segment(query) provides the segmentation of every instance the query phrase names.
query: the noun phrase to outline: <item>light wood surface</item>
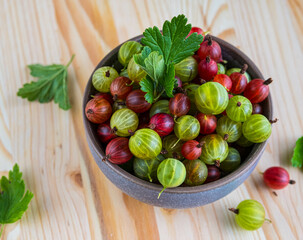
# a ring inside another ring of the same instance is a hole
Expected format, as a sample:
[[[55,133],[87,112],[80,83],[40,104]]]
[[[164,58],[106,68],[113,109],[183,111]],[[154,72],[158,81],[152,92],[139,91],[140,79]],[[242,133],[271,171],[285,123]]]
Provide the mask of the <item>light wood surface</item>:
[[[302,75],[303,57],[303,2],[299,0],[267,0],[200,1],[126,0],[0,0],[0,175],[6,174],[16,161],[20,166],[27,186],[35,194],[28,211],[19,222],[6,226],[2,239],[132,239],[170,239],[174,240],[211,239],[303,239],[303,171],[290,166],[290,160],[296,139],[303,135],[303,79]],[[192,24],[211,31],[213,35],[220,37],[237,46],[253,59],[266,77],[273,77],[274,83],[270,86],[274,104],[274,115],[280,120],[273,128],[273,132],[265,152],[256,169],[244,184],[226,197],[212,204],[194,209],[180,210],[168,210],[150,206],[133,199],[124,194],[106,179],[95,163],[86,143],[81,113],[82,96],[89,77],[94,67],[109,51],[120,43],[143,32],[146,27],[157,25],[161,26],[164,21],[180,13],[184,13]],[[33,63],[49,64],[54,63],[66,63],[74,52],[77,56],[69,70],[69,88],[72,110],[65,112],[53,103],[45,104],[31,103],[16,96],[17,89],[32,79],[26,66]],[[235,223],[233,214],[228,211],[228,207],[236,207],[239,202],[249,198],[258,200],[265,206],[266,216],[272,220],[271,224],[265,223],[261,229],[251,232],[240,229]],[[278,192],[277,198],[263,183],[259,172],[273,165],[282,165],[298,183]]]

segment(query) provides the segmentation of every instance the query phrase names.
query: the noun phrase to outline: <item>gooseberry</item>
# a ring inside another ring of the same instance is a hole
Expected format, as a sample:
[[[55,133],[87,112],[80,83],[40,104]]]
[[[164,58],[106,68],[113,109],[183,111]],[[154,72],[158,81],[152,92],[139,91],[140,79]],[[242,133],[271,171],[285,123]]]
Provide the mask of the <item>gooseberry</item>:
[[[139,120],[137,114],[131,110],[126,108],[124,108],[116,111],[115,111],[110,120],[110,125],[112,129],[113,132],[117,135],[123,137],[130,136],[130,132],[128,131],[134,131],[138,128]]]
[[[198,73],[201,78],[207,81],[211,81],[215,76],[216,74],[217,76],[218,68],[216,62],[208,56],[205,59],[201,60],[199,64],[198,65]]]
[[[128,41],[124,43],[123,43],[121,47],[119,49],[118,56],[118,60],[123,66],[127,66],[129,62],[132,58],[134,54],[136,54],[140,53],[142,49],[142,45],[138,42],[134,41]]]
[[[135,82],[138,83],[146,76],[146,72],[135,62],[133,56],[129,62],[127,69],[127,73],[130,79]]]
[[[103,98],[93,98],[87,103],[85,108],[85,112],[87,119],[91,122],[100,124],[108,120],[110,117],[112,113],[112,108],[109,102]]]
[[[120,99],[125,100],[128,95],[132,90],[133,86],[131,84],[132,81],[129,78],[121,76],[117,78],[111,83],[110,90],[110,91],[115,100],[118,99]]]
[[[186,160],[182,163],[184,164],[186,169],[186,173],[185,184],[191,186],[196,186],[200,185],[204,183],[208,175],[208,170],[206,165],[200,160],[197,159],[192,161]]]
[[[206,37],[206,41],[203,41],[200,46],[199,50],[197,52],[198,56],[199,54],[200,59],[204,59],[208,56],[216,62],[221,62],[222,60],[221,48],[219,44],[215,41],[211,39],[213,38],[209,35]]]
[[[170,99],[169,103],[169,107],[170,113],[174,115],[175,118],[178,117],[182,116],[188,113],[190,106],[191,105],[190,100],[185,94],[181,93],[177,93],[174,97]]]
[[[223,139],[229,143],[237,141],[241,136],[242,134],[242,124],[241,122],[237,122],[232,120],[228,117],[227,116],[223,116],[218,120],[217,125],[216,131]]]
[[[98,68],[94,73],[92,77],[92,83],[95,89],[100,92],[106,93],[110,91],[110,86],[113,80],[120,76],[119,75],[117,71],[113,68],[112,67],[104,66],[105,67]]]
[[[228,91],[230,91],[230,90],[232,87],[232,82],[231,80],[227,75],[223,74],[219,74],[215,76],[213,80],[214,82],[218,82],[219,83]]]
[[[208,114],[209,115],[202,113],[198,113],[196,116],[196,117],[200,124],[200,133],[205,135],[210,134],[214,132],[217,126],[217,120],[216,116]]]
[[[261,79],[254,79],[250,82],[248,84],[246,88],[245,87],[244,96],[247,98],[252,102],[250,103],[259,103],[266,99],[269,93],[269,86],[268,86],[273,80],[270,78],[265,81]]]
[[[188,82],[192,80],[197,76],[198,72],[198,64],[196,60],[191,56],[189,56],[177,64],[175,66],[175,74],[180,78],[182,82]]]
[[[202,147],[204,143],[203,141],[199,143],[199,142],[194,140],[190,140],[186,142],[182,145],[181,151],[181,155],[182,153],[183,157],[189,160],[195,160],[199,158],[201,154],[202,150]]]
[[[158,136],[166,136],[170,134],[174,129],[174,121],[173,117],[168,114],[164,113],[157,113],[151,117],[149,124],[149,128],[155,131],[160,135]]]
[[[177,120],[174,127],[174,131],[176,135],[179,139],[180,140],[186,141],[194,139],[199,135],[200,129],[200,125],[198,120],[194,117],[190,115],[184,115],[177,119]]]
[[[144,180],[146,180],[150,182],[154,182],[157,181],[157,169],[160,163],[160,161],[156,158],[145,160],[138,158],[134,158],[133,167],[134,172],[136,176]]]
[[[208,170],[208,174],[205,182],[204,182],[205,184],[208,183],[218,180],[221,176],[221,172],[220,172],[219,168],[214,165],[206,165]]]
[[[294,180],[290,180],[289,174],[288,174],[287,170],[281,167],[270,167],[263,173],[263,177],[265,184],[269,187],[273,189],[280,189],[284,188],[289,184],[295,184],[295,182]]]
[[[138,89],[129,93],[126,98],[126,106],[130,109],[137,113],[142,113],[147,111],[151,108],[151,104],[146,101],[144,95],[147,94],[139,89]]]
[[[165,113],[170,114],[169,105],[169,101],[167,100],[160,100],[158,101],[152,105],[152,106],[149,112],[149,116],[151,117],[156,114],[159,113]]]
[[[220,164],[220,170],[222,170],[224,172],[229,173],[235,170],[240,166],[241,162],[241,158],[240,154],[237,149],[230,147],[229,146],[229,151],[227,156],[225,160]]]
[[[99,138],[101,142],[106,143],[112,139],[116,137],[117,137],[113,132],[109,124],[105,123],[101,123],[103,124],[98,125],[97,129],[97,133],[98,137]]]
[[[129,148],[129,140],[128,138],[118,137],[111,140],[106,147],[106,154],[104,158],[101,160],[105,161],[107,160],[113,163],[117,164],[121,164],[126,162],[130,160],[133,156]]]
[[[226,113],[229,118],[234,121],[239,122],[243,122],[245,121],[251,116],[252,112],[252,105],[250,101],[246,98],[242,96],[238,95],[233,97],[229,100],[229,101],[228,105],[226,109]]]
[[[246,71],[248,67],[248,65],[246,64],[244,64],[240,72],[235,72],[233,73],[229,76],[232,82],[232,87],[230,90],[231,93],[236,94],[241,94],[245,89],[247,85],[247,79],[245,75],[244,74]]]

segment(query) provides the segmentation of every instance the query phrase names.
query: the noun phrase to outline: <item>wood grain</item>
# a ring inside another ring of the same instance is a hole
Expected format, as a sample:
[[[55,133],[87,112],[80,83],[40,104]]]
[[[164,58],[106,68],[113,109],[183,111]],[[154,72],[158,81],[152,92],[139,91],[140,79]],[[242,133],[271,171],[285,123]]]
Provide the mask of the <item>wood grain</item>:
[[[214,1],[182,0],[175,1],[105,0],[0,0],[0,171],[3,176],[17,161],[23,171],[26,185],[35,195],[29,209],[20,222],[6,226],[3,239],[181,239],[301,239],[303,232],[303,176],[303,172],[290,166],[290,159],[296,139],[303,134],[303,110],[302,106],[303,86],[301,72],[303,61],[303,6],[300,0],[255,1],[225,0]],[[271,87],[271,91],[275,105],[275,116],[280,120],[273,128],[273,133],[266,150],[257,168],[243,185],[226,197],[212,204],[202,207],[184,210],[168,210],[150,206],[133,199],[123,193],[107,180],[94,162],[86,143],[81,113],[82,96],[88,79],[95,65],[113,48],[120,43],[143,32],[146,27],[157,25],[161,26],[164,21],[180,13],[184,13],[192,24],[211,31],[215,35],[230,42],[238,47],[254,60],[266,77],[271,77],[275,80]],[[72,109],[67,112],[60,110],[54,103],[42,104],[35,102],[30,103],[16,96],[16,92],[23,84],[32,80],[26,65],[34,63],[66,63],[74,52],[77,56],[69,70],[69,86]],[[227,211],[227,207],[235,207],[240,201],[249,198],[259,200],[266,207],[266,216],[272,220],[272,224],[265,223],[261,229],[252,232],[244,231],[237,226],[231,213]],[[259,173],[271,165],[282,165],[298,183],[279,192],[277,197],[265,186]]]

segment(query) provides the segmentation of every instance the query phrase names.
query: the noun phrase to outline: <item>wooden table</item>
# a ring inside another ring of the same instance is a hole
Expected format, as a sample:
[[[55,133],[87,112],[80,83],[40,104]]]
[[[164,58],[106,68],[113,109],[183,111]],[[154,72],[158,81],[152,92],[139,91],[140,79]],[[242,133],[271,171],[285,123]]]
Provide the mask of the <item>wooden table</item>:
[[[2,239],[139,239],[276,239],[302,239],[303,229],[303,171],[291,167],[290,160],[296,139],[303,135],[303,83],[302,78],[303,50],[303,2],[299,0],[254,1],[244,0],[199,1],[127,0],[122,1],[90,0],[0,0],[0,170],[2,175],[7,173],[16,161],[20,165],[27,187],[35,194],[28,211],[19,222],[6,226]],[[90,74],[96,65],[109,51],[120,43],[143,32],[146,27],[157,25],[161,26],[164,21],[180,13],[184,13],[192,24],[211,31],[213,35],[223,38],[238,47],[254,60],[266,77],[273,77],[274,83],[270,86],[275,108],[274,115],[280,120],[273,128],[273,132],[265,152],[256,169],[244,184],[226,197],[212,204],[202,207],[184,210],[168,210],[150,206],[128,197],[107,180],[97,166],[87,146],[81,114],[82,95]],[[69,89],[72,108],[69,112],[61,110],[53,103],[45,104],[31,103],[16,96],[17,91],[23,84],[33,80],[26,66],[32,63],[66,63],[74,52],[77,56],[69,70]],[[260,230],[251,232],[240,229],[235,223],[233,214],[228,211],[228,207],[235,207],[240,201],[251,198],[259,201],[266,207],[266,216],[272,220],[272,224],[265,223]],[[277,197],[263,183],[260,172],[273,165],[282,165],[298,183],[278,192]]]

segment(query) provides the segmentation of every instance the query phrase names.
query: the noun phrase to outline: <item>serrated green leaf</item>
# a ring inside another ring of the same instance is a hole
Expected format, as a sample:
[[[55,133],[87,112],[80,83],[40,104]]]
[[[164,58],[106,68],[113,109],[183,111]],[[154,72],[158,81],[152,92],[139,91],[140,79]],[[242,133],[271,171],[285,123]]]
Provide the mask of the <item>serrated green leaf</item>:
[[[62,65],[54,64],[46,66],[38,64],[29,65],[30,73],[33,76],[38,78],[38,81],[33,81],[30,83],[26,83],[23,87],[19,89],[17,95],[23,98],[27,98],[29,101],[33,101],[37,100],[41,103],[45,103],[49,102],[54,99],[54,102],[59,104],[59,108],[66,110],[70,109],[70,104],[68,96],[67,81],[67,69],[69,65],[73,59],[74,55],[66,66]]]
[[[302,167],[303,165],[303,136],[301,137],[296,141],[296,145],[294,149],[293,155],[291,161],[293,167]]]
[[[175,78],[175,68],[173,64],[169,64],[166,69],[164,78],[163,87],[165,90],[167,96],[169,97],[173,97],[173,91],[175,84],[177,80]]]
[[[154,82],[148,75],[147,77],[141,80],[140,82],[141,90],[144,92],[146,92],[145,96],[145,100],[151,104],[153,103],[154,99],[154,91],[155,89]]]
[[[30,202],[33,197],[33,193],[26,191],[25,193],[25,185],[22,179],[22,174],[19,170],[19,167],[16,163],[12,171],[9,172],[9,179],[3,176],[0,181],[0,224],[4,224],[13,223],[20,219],[24,213],[27,209]]]
[[[203,36],[196,33],[192,34],[187,38],[186,38],[189,33],[191,29],[191,24],[187,24],[187,19],[184,15],[180,15],[173,18],[171,22],[165,21],[163,28],[163,36],[157,27],[151,28],[146,29],[144,33],[143,32],[144,37],[141,41],[143,44],[150,47],[152,51],[156,51],[163,55],[166,64],[173,63],[175,64],[178,63],[187,57],[192,56],[194,52],[198,50],[203,39]]]

